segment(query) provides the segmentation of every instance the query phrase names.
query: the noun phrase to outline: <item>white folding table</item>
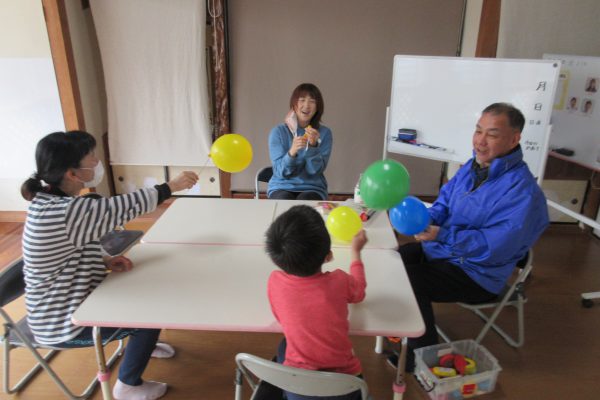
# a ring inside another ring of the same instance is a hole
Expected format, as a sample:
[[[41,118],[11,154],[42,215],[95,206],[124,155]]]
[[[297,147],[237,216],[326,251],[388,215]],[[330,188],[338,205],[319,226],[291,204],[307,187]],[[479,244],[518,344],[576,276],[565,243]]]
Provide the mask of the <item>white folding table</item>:
[[[271,312],[266,289],[269,274],[276,268],[265,253],[263,246],[265,231],[276,216],[298,202],[259,200],[207,199],[182,199],[175,201],[159,219],[143,239],[143,243],[134,247],[127,255],[134,263],[134,269],[126,273],[112,273],[88,297],[73,315],[73,322],[78,325],[94,327],[95,339],[99,337],[98,327],[161,328],[196,330],[267,332],[282,332]],[[365,224],[371,247],[363,249],[362,256],[366,271],[367,293],[363,303],[349,305],[350,335],[416,337],[424,333],[424,325],[400,256],[392,247],[388,235],[394,235],[384,212]],[[350,263],[350,251],[347,244],[333,245],[334,260],[324,265],[324,271],[339,268],[348,271]],[[102,388],[105,399],[110,399],[102,348],[97,346],[100,373],[104,375]],[[404,387],[404,365],[400,364],[394,386],[395,398],[401,400]],[[400,360],[404,355],[407,347],[403,345]]]
[[[273,220],[278,216],[293,206],[302,204],[317,207],[319,201],[276,200],[197,198],[179,198],[168,208],[142,239],[142,243],[211,244],[263,245],[266,231]],[[365,248],[392,249],[397,247],[397,242],[393,231],[390,225],[385,211],[378,211],[369,220],[364,222],[363,226],[367,233],[369,240]],[[345,243],[332,239],[332,247],[349,247],[349,243]]]

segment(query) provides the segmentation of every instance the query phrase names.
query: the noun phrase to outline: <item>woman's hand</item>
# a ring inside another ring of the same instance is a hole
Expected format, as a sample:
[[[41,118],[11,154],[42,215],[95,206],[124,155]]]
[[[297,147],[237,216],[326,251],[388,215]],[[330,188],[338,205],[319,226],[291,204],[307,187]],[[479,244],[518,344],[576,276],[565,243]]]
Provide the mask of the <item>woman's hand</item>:
[[[307,144],[307,139],[303,136],[295,136],[293,140],[292,145],[289,151],[288,152],[291,157],[296,157],[298,151],[305,148]]]
[[[133,264],[131,260],[123,256],[115,256],[105,261],[106,268],[113,272],[124,272],[129,271],[133,268]]]
[[[194,186],[197,182],[199,178],[195,172],[191,171],[183,171],[173,179],[168,182],[168,185],[172,193],[180,191],[185,189],[189,189]]]
[[[307,138],[309,145],[313,147],[317,146],[320,136],[319,131],[313,128],[309,125],[305,130],[305,137]]]

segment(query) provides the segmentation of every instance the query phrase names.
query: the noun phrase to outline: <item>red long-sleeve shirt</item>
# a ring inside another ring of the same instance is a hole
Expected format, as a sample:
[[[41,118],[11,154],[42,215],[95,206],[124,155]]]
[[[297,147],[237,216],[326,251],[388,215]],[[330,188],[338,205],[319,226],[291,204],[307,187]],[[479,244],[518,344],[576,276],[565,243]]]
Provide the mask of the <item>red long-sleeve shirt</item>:
[[[287,343],[285,365],[312,370],[323,370],[355,375],[361,372],[360,361],[354,354],[349,336],[348,303],[358,303],[364,299],[366,284],[364,266],[361,261],[354,261],[350,267],[350,274],[338,269],[332,272],[318,273],[309,277],[301,277],[288,274],[282,271],[273,271],[268,282],[268,295],[273,314],[282,326]]]

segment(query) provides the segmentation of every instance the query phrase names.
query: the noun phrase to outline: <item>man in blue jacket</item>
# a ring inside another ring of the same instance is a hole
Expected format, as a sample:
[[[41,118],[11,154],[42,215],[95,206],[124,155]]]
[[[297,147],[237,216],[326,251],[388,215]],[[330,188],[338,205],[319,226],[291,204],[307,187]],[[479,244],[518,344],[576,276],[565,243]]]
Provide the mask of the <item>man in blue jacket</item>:
[[[414,369],[414,349],[438,343],[432,302],[483,302],[493,299],[500,293],[518,261],[523,258],[545,229],[549,222],[545,197],[525,163],[519,142],[525,121],[523,114],[514,106],[504,103],[494,103],[483,110],[473,136],[474,155],[441,190],[439,196],[430,209],[431,225],[423,232],[415,236],[417,242],[400,246],[399,251],[403,260],[427,329],[422,337],[408,339],[407,371]]]

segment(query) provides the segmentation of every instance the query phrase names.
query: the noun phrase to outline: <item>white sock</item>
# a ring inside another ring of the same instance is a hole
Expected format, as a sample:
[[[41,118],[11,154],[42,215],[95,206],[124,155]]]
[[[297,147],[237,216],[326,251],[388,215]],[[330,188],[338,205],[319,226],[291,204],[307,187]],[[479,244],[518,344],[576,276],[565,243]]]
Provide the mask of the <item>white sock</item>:
[[[128,385],[118,380],[117,381],[113,389],[113,396],[115,400],[153,400],[158,399],[164,395],[167,390],[167,384],[153,381],[144,381],[141,385],[135,386]]]
[[[171,358],[175,355],[175,351],[173,347],[166,343],[157,342],[156,346],[151,355],[151,357],[158,358]]]

